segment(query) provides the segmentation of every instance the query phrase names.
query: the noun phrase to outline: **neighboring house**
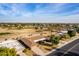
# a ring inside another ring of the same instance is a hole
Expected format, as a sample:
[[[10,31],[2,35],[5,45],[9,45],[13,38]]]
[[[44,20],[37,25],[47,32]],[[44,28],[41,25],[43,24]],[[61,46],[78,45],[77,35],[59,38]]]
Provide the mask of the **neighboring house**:
[[[67,33],[69,31],[61,31],[57,34],[62,35],[63,35]]]

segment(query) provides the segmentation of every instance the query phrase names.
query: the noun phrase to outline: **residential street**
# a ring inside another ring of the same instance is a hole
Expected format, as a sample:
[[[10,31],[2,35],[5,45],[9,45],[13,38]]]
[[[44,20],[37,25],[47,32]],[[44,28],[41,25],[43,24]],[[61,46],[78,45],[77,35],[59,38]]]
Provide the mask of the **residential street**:
[[[53,52],[48,55],[49,56],[79,56],[79,39],[76,40],[60,48]]]

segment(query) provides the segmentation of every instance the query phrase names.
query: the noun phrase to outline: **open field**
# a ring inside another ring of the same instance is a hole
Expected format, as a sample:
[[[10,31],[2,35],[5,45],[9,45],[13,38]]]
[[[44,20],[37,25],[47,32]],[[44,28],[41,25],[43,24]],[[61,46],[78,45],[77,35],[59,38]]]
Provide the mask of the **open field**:
[[[45,36],[48,36],[52,34],[50,33],[55,34],[60,31],[62,30],[66,30],[72,28],[78,27],[79,25],[77,24],[59,24],[45,23],[0,23],[0,33],[6,33],[7,32],[12,34],[4,35],[1,36],[0,34],[0,38],[4,38],[8,37],[6,38],[11,37],[12,38],[20,36],[18,37],[22,36],[26,36],[24,37],[31,36],[34,34],[41,34]]]

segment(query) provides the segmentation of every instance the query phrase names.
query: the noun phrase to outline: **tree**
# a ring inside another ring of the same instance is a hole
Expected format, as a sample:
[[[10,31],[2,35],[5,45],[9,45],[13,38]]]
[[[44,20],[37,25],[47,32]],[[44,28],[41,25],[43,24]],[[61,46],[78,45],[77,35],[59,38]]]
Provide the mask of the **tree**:
[[[36,25],[35,27],[36,31],[38,28]]]
[[[51,36],[51,39],[50,37],[52,44],[58,44],[60,39],[60,36]]]
[[[11,48],[4,47],[0,47],[0,56],[16,56],[16,53],[15,48],[9,49]]]
[[[71,38],[72,37],[76,35],[76,31],[74,30],[68,30],[68,34]]]
[[[79,33],[79,27],[76,28],[77,33]]]

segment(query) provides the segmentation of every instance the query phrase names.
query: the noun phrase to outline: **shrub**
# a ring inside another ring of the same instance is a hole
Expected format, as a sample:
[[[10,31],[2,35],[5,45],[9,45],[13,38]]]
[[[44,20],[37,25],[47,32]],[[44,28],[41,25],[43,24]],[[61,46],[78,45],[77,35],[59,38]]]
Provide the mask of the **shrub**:
[[[68,34],[71,38],[72,37],[76,35],[76,31],[74,30],[68,30]]]
[[[60,36],[53,36],[49,39],[51,39],[52,44],[58,44],[60,39]]]
[[[77,28],[76,29],[77,33],[79,33],[79,27]]]

